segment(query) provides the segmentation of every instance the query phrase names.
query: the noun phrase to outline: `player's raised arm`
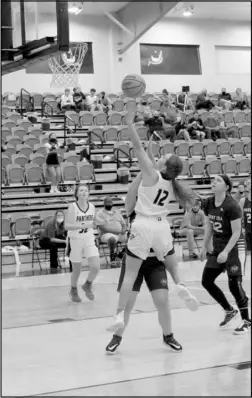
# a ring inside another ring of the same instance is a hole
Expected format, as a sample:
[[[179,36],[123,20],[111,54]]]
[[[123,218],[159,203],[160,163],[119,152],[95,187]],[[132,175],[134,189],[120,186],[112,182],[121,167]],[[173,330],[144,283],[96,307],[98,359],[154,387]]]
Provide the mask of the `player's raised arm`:
[[[134,104],[133,104],[128,103],[128,113],[126,116],[126,118],[129,130],[130,137],[135,151],[136,156],[139,162],[140,168],[143,173],[143,179],[148,178],[148,182],[154,185],[158,180],[158,174],[152,162],[149,158],[143,147],[139,136],[136,130],[135,126],[133,122],[135,113]]]

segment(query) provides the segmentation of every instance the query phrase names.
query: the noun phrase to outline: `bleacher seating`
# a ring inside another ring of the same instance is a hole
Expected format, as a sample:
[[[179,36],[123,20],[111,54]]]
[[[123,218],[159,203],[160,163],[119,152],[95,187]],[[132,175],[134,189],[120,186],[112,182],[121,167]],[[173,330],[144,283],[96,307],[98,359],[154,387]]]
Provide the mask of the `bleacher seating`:
[[[105,195],[110,194],[115,196],[115,206],[124,210],[122,198],[127,192],[127,185],[118,184],[117,168],[122,166],[129,167],[130,181],[139,170],[136,157],[130,139],[127,126],[124,125],[124,117],[127,111],[128,100],[122,95],[110,94],[114,104],[113,110],[107,114],[100,112],[69,112],[59,114],[57,108],[57,98],[63,93],[48,93],[32,93],[34,107],[38,112],[37,122],[33,123],[20,115],[20,96],[16,96],[16,101],[7,99],[2,108],[2,145],[5,150],[2,154],[2,207],[3,211],[2,238],[6,244],[15,244],[17,239],[31,239],[33,223],[41,223],[45,218],[44,227],[49,216],[50,219],[57,208],[65,210],[73,199],[71,191],[49,194],[50,180],[46,172],[46,151],[44,145],[48,140],[48,132],[42,129],[42,115],[49,115],[51,120],[50,132],[55,132],[60,143],[66,142],[67,137],[83,140],[81,144],[77,143],[75,151],[63,153],[61,158],[62,180],[60,186],[72,186],[79,181],[89,181],[91,185],[91,201],[99,208]],[[250,173],[251,163],[251,110],[212,112],[214,116],[224,123],[224,128],[229,140],[220,139],[215,142],[208,138],[200,142],[195,140],[190,143],[181,140],[173,143],[169,141],[155,142],[152,147],[156,159],[167,153],[177,153],[182,159],[184,168],[181,177],[184,183],[204,196],[210,194],[209,185],[205,182],[216,174],[225,173],[231,175],[236,186],[240,180],[245,180]],[[80,162],[80,147],[84,142],[88,144],[92,162],[95,155],[102,155],[102,169],[95,168],[93,164]],[[145,93],[143,97],[147,98],[152,109],[160,109],[161,101],[157,98],[161,93]],[[183,214],[184,210],[180,208],[177,203],[172,202],[169,220]],[[145,126],[136,125],[138,133],[144,147],[146,147],[148,138]],[[180,112],[182,121],[190,118],[192,111]],[[209,114],[204,109],[199,116],[205,121]],[[189,96],[194,103],[197,95],[190,92]],[[178,95],[172,93],[174,101]],[[19,216],[27,212],[27,217]],[[217,100],[214,94],[211,99]]]

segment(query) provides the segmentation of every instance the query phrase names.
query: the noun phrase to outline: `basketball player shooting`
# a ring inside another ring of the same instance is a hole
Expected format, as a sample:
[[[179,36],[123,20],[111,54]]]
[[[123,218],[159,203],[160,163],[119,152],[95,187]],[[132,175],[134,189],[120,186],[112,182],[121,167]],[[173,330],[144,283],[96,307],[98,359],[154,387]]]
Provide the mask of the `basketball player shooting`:
[[[129,132],[142,173],[142,181],[138,190],[138,198],[135,210],[136,216],[131,228],[131,232],[127,246],[126,267],[124,279],[120,293],[117,311],[113,324],[110,330],[116,330],[124,327],[124,310],[130,298],[134,282],[136,278],[142,263],[148,257],[151,247],[157,255],[158,260],[163,261],[169,271],[169,263],[167,259],[167,254],[173,249],[173,239],[171,233],[169,224],[166,217],[169,212],[169,203],[171,199],[175,197],[183,207],[192,206],[195,200],[195,196],[190,190],[186,190],[176,181],[176,177],[182,172],[183,165],[178,156],[169,154],[162,157],[157,163],[157,169],[144,150],[141,142],[133,123],[135,112],[134,104],[128,104],[128,108],[127,121]],[[178,293],[185,301],[188,307],[192,310],[198,309],[198,303],[195,297],[191,295],[187,288],[180,283],[177,284]]]

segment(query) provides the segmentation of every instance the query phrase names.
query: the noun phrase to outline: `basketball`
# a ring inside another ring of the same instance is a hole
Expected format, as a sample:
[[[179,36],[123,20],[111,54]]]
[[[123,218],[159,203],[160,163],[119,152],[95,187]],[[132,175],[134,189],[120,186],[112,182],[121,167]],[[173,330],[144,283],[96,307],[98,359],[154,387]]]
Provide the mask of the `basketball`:
[[[122,82],[121,88],[126,97],[133,98],[141,97],[145,91],[146,87],[146,83],[144,79],[140,76],[135,74],[130,74],[125,77]]]

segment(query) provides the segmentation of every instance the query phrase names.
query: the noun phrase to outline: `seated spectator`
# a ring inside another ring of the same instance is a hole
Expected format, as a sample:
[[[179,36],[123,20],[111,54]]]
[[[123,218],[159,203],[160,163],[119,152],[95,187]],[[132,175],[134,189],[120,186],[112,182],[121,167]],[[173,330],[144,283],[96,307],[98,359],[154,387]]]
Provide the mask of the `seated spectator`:
[[[229,110],[232,108],[232,99],[230,94],[226,92],[226,88],[222,88],[221,92],[218,96],[219,105],[224,109]]]
[[[108,113],[111,109],[112,111],[112,102],[108,96],[107,97],[105,93],[103,90],[100,94],[99,105],[103,106],[102,107],[102,111],[105,113]]]
[[[70,93],[70,91],[67,87],[65,90],[65,95],[64,93],[61,97],[60,106],[62,111],[74,110],[75,108],[75,104],[73,100],[73,96]]]
[[[189,97],[188,97],[187,93],[183,92],[177,96],[177,108],[184,112],[186,110],[192,110],[194,109],[193,104]]]
[[[233,197],[237,202],[237,203],[241,202],[239,201],[246,196],[246,183],[244,181],[240,181],[236,192],[233,196]]]
[[[196,243],[194,238],[200,235],[204,235],[205,229],[205,217],[204,212],[200,209],[201,205],[200,199],[196,199],[193,207],[185,213],[183,221],[179,230],[174,233],[180,236],[186,234],[190,260],[199,258],[195,252]],[[207,248],[207,252],[210,253],[212,252],[212,241]]]
[[[81,91],[79,87],[77,87],[73,89],[74,94],[73,95],[73,100],[75,104],[75,110],[78,111],[82,111],[86,110],[85,101],[86,101],[86,97]]]
[[[215,107],[214,103],[207,98],[207,90],[205,89],[203,89],[199,94],[197,97],[196,101],[196,105],[195,106],[196,110],[203,109],[210,110],[214,108]]]
[[[241,88],[237,88],[236,90],[236,94],[234,98],[234,108],[242,110],[246,109],[248,105],[248,101],[247,96],[243,93]]]
[[[201,118],[199,118],[199,115],[197,111],[195,113],[194,111],[193,117],[190,118],[186,127],[187,130],[191,139],[197,139],[201,141],[205,138],[204,126]]]
[[[40,240],[39,239],[39,244],[41,248],[50,251],[50,269],[52,273],[57,271],[58,266],[59,268],[58,257],[58,248],[66,248],[66,242],[67,232],[64,227],[64,214],[61,210],[57,210],[52,221],[49,221],[46,227]]]
[[[166,89],[163,89],[162,91],[162,95],[158,98],[162,101],[168,101],[169,103],[169,105],[171,105],[175,102],[173,98]]]
[[[92,111],[90,112],[97,111],[103,111],[102,107],[99,103],[98,105],[98,98],[96,94],[95,95],[96,91],[93,87],[90,91],[90,96],[89,94],[86,98],[86,103],[88,111]]]
[[[216,139],[220,139],[221,137],[221,131],[226,139],[224,132],[221,128],[219,119],[218,115],[214,114],[213,112],[209,112],[207,119],[204,121],[204,125],[206,133],[206,138],[212,139],[212,140],[216,141]]]
[[[148,119],[152,117],[152,112],[149,105],[148,106],[147,100],[143,99],[142,98],[141,103],[137,104],[136,109],[135,119],[135,123],[141,122],[145,122]]]
[[[164,118],[160,115],[158,111],[154,111],[153,113],[153,117],[149,118],[150,119],[145,120],[145,124],[147,127],[149,136],[156,132],[157,136],[155,133],[153,139],[156,140],[161,140],[159,139],[165,140],[169,138],[171,142],[174,142],[176,138],[176,132],[174,126],[169,126],[171,125],[164,123]]]
[[[174,105],[172,105],[168,99],[166,99],[161,103],[160,112],[161,115],[164,119],[165,123],[169,124],[174,125],[177,123],[179,114],[178,111]]]
[[[45,147],[47,152],[46,163],[46,167],[47,171],[51,177],[52,181],[51,185],[51,189],[50,193],[59,193],[59,192],[57,188],[58,183],[61,181],[61,172],[59,160],[58,155],[58,150],[60,147],[64,147],[64,144],[60,145],[58,143],[55,133],[51,133],[49,136],[49,141],[45,145]]]
[[[111,265],[115,267],[116,255],[115,251],[116,247],[118,241],[123,242],[127,240],[126,231],[126,223],[119,210],[113,209],[113,201],[111,197],[106,197],[104,200],[104,208],[98,211],[97,213],[95,222],[98,228],[100,238],[102,243],[107,243],[109,248],[110,254]]]

